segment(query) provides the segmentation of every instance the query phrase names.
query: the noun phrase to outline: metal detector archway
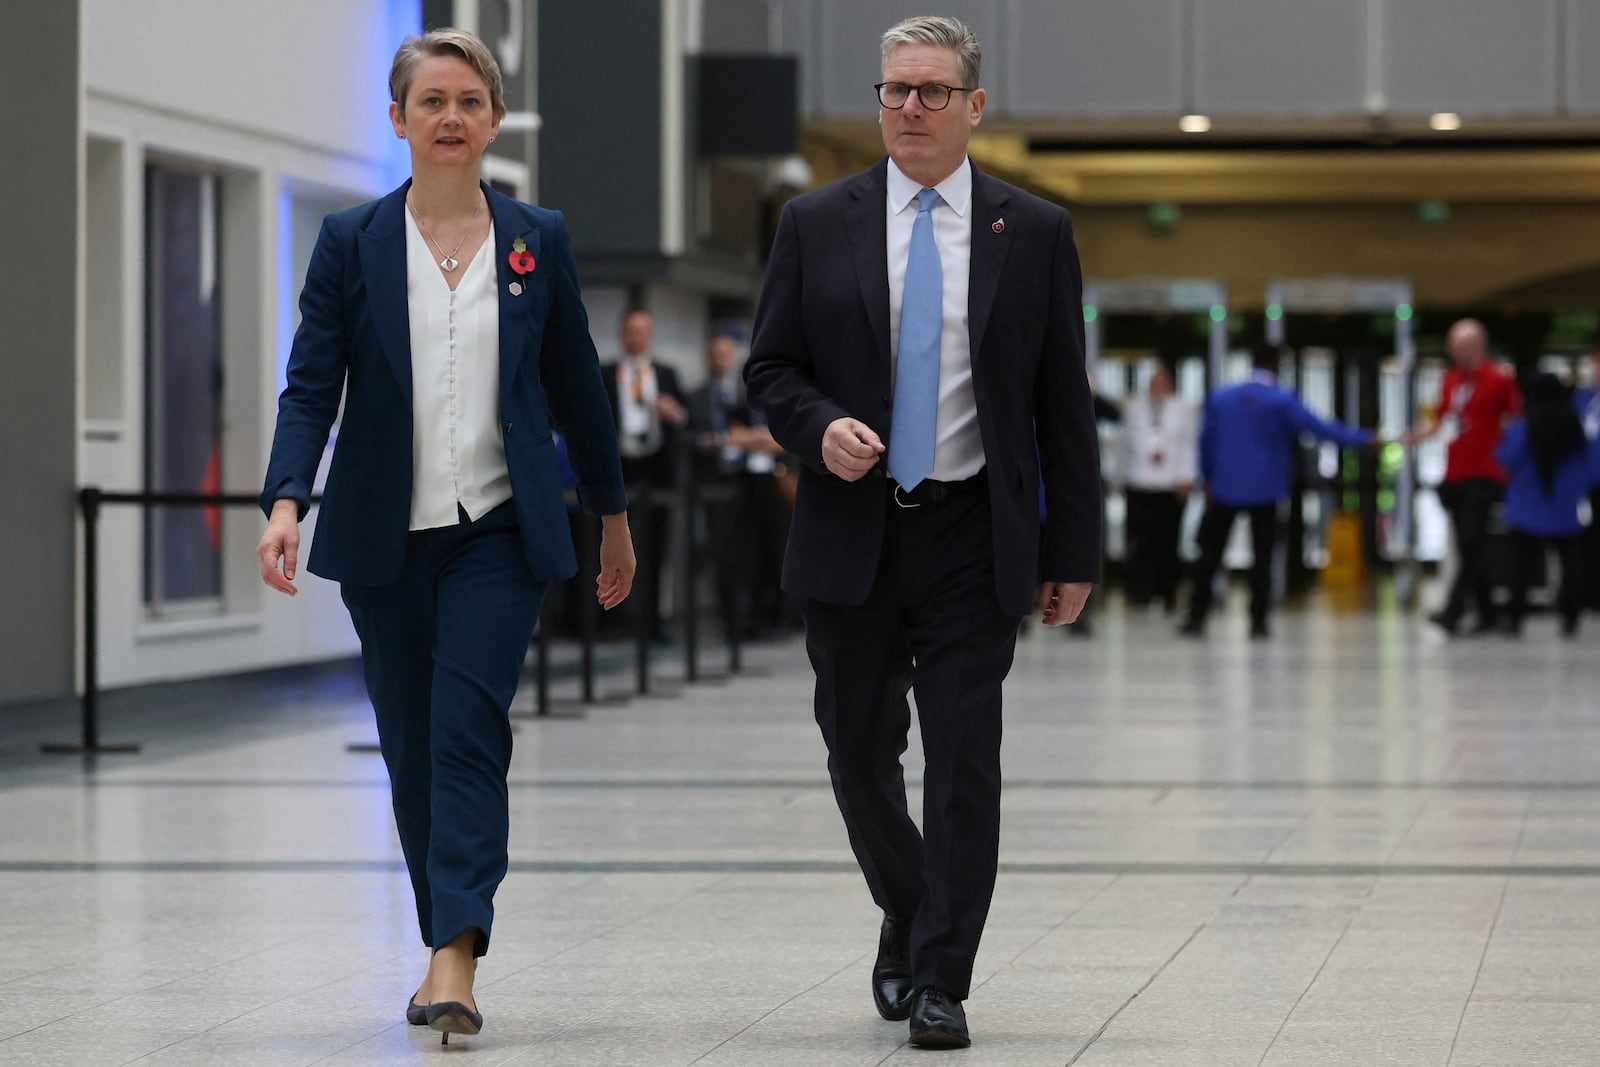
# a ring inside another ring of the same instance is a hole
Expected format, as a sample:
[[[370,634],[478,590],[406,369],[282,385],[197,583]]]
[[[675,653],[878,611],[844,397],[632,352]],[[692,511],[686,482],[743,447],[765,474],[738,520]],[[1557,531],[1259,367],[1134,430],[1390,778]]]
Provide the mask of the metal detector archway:
[[[1327,277],[1316,279],[1288,279],[1271,281],[1266,290],[1266,340],[1273,345],[1286,344],[1285,316],[1290,313],[1391,313],[1395,318],[1395,348],[1402,391],[1402,406],[1408,421],[1416,406],[1414,374],[1416,359],[1412,325],[1413,314],[1411,282],[1404,279]],[[1396,565],[1396,590],[1402,603],[1413,606],[1417,592],[1414,516],[1416,477],[1414,456],[1408,450],[1395,478],[1395,502],[1393,540],[1399,551],[1392,556]]]
[[[1206,313],[1210,319],[1207,360],[1209,386],[1214,389],[1221,381],[1228,342],[1226,290],[1220,280],[1147,278],[1107,281],[1092,281],[1084,283],[1083,292],[1087,368],[1092,378],[1098,368],[1102,338],[1101,318],[1106,315],[1133,314]]]

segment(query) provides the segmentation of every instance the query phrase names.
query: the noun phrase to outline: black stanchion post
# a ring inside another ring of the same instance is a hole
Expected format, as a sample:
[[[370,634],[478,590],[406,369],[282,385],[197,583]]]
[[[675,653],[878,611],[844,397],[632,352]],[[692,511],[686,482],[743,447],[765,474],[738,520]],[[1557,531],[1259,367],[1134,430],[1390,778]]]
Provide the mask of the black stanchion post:
[[[742,670],[742,642],[743,620],[740,605],[745,603],[736,575],[728,575],[727,580],[732,591],[732,604],[729,609],[729,624],[727,628],[728,671],[730,675],[737,675]],[[743,501],[739,499],[734,506],[742,506]],[[718,565],[728,567],[725,560]]]
[[[82,749],[92,752],[98,745],[98,693],[97,660],[98,606],[97,600],[98,570],[97,550],[100,492],[97,487],[84,488],[81,497],[81,505],[84,521],[84,633],[84,690],[82,700]]]
[[[578,554],[580,562],[579,586],[575,593],[579,598],[579,616],[581,699],[584,704],[592,704],[596,702],[595,683],[595,648],[597,633],[599,606],[585,583],[599,573],[597,520],[587,512],[580,512]]]
[[[103,746],[99,743],[98,715],[97,638],[98,623],[97,574],[98,521],[102,499],[102,492],[96,487],[86,487],[79,493],[79,503],[84,521],[83,563],[84,567],[83,622],[84,688],[81,700],[82,732],[80,745],[43,744],[40,749],[47,754],[72,754],[133,753],[139,751],[139,746],[130,744]]]
[[[729,553],[723,553],[719,565],[723,570],[723,579],[729,592],[728,597],[726,637],[728,653],[728,674],[737,674],[741,668],[741,648],[745,617],[744,605],[750,602],[740,580],[741,574],[747,572],[749,568],[734,568]],[[731,498],[724,501],[723,505],[738,514],[745,510],[744,492],[747,488],[742,479],[746,476],[742,475],[734,481]]]
[[[639,491],[639,530],[634,534],[639,564],[636,580],[641,595],[635,612],[636,672],[636,692],[642,695],[649,693],[650,671],[650,644],[654,627],[658,624],[659,605],[656,601],[655,590],[659,590],[659,577],[648,568],[653,557],[655,534],[654,524],[656,503],[653,488],[646,487]],[[630,499],[635,499],[631,492]]]
[[[549,687],[548,638],[543,618],[536,625],[535,637],[536,669],[536,716],[547,717],[549,713]]]
[[[681,503],[683,514],[680,527],[683,538],[681,561],[682,570],[681,581],[682,590],[685,679],[689,684],[699,681],[698,660],[698,615],[696,529],[697,493],[692,450],[686,447],[680,450],[677,465],[683,488]]]

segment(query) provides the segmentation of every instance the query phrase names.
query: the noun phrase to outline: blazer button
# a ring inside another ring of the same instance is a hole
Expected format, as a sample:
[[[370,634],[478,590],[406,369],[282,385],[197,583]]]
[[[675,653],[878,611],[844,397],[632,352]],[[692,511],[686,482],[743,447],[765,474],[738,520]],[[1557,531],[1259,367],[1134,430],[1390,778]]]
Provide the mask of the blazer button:
[[[505,435],[510,435],[512,431],[513,425],[510,421],[504,426],[504,431]]]
[[[889,396],[883,395],[885,396],[880,396],[881,405],[886,408],[890,406],[891,401]]]

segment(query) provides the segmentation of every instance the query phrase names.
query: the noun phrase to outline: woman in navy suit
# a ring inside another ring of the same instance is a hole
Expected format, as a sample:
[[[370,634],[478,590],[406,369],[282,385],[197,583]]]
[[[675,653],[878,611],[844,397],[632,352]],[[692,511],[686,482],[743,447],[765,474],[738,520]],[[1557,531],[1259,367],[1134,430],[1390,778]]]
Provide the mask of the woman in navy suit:
[[[569,446],[581,505],[604,518],[597,601],[608,610],[627,598],[635,571],[615,431],[579,291],[573,254],[560,214],[513,201],[480,181],[480,159],[505,112],[501,74],[489,50],[471,33],[439,29],[403,42],[390,76],[392,127],[411,149],[412,179],[381,200],[328,216],[311,257],[261,504],[270,521],[257,551],[265,583],[293,596],[300,540],[298,528],[342,396],[345,407],[307,567],[338,583],[361,642],[364,673],[391,782],[398,833],[413,885],[423,942],[434,949],[427,975],[407,1008],[407,1021],[449,1033],[476,1034],[482,1023],[472,992],[475,959],[488,949],[495,890],[507,871],[509,710],[547,585],[576,571],[552,430],[559,429]]]

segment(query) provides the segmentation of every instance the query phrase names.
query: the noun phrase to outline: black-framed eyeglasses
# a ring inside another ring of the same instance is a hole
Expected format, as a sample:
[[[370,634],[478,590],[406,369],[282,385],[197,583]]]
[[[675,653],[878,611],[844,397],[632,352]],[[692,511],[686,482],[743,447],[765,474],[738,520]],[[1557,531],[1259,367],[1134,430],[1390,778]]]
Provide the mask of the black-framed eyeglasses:
[[[942,110],[947,107],[954,93],[975,91],[969,88],[933,83],[917,85],[891,81],[876,84],[874,88],[881,106],[891,109],[900,109],[909,101],[911,93],[915,92],[923,109],[935,111]]]

